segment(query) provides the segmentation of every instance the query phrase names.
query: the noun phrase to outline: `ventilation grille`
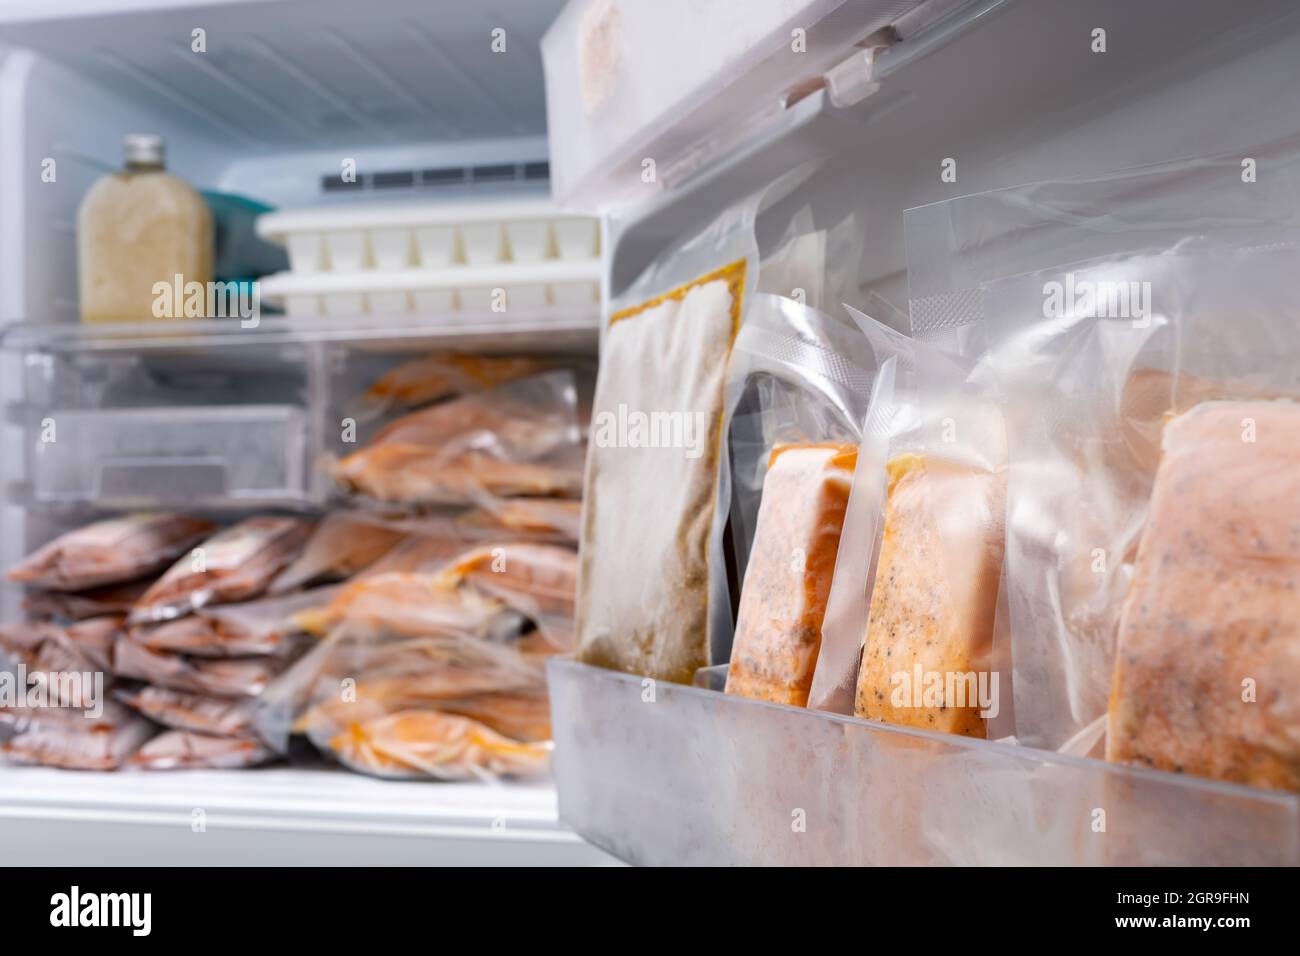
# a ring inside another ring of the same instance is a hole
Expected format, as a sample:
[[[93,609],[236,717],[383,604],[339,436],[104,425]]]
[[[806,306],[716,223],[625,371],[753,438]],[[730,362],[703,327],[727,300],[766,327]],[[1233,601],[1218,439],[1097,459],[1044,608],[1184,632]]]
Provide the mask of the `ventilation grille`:
[[[370,173],[358,172],[353,181],[344,181],[340,174],[321,177],[321,190],[327,193],[376,191],[422,187],[460,186],[525,182],[533,183],[549,181],[549,163],[545,161],[492,164],[472,166],[455,166],[419,169],[395,170]]]

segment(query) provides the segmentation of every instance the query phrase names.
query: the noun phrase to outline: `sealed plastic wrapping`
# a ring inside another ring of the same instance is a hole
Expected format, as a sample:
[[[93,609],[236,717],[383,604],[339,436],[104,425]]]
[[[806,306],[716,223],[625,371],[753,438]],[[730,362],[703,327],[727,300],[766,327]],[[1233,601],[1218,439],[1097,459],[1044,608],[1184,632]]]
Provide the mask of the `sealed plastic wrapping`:
[[[577,619],[577,656],[582,662],[688,684],[698,668],[726,658],[732,633],[722,536],[731,492],[724,443],[729,415],[725,386],[727,362],[755,279],[753,225],[757,198],[725,214],[685,243],[670,248],[614,301],[604,330],[586,474]]]
[[[414,411],[385,425],[359,450],[333,464],[335,480],[348,491],[378,502],[414,505],[473,503],[475,494],[503,496],[577,496],[581,491],[581,470],[563,454],[581,443],[574,372],[558,369]]]
[[[882,365],[873,390],[840,548],[848,560],[838,563],[823,631],[823,651],[809,704],[886,722],[978,737],[989,736],[986,722],[1000,711],[1000,676],[994,666],[993,643],[997,600],[1003,557],[1006,454],[1003,414],[994,399],[970,381],[968,367],[855,312]]]
[[[197,657],[223,658],[262,655],[281,656],[292,655],[302,644],[294,639],[302,630],[292,619],[301,611],[326,605],[337,595],[341,586],[330,586],[278,597],[227,605],[215,605],[177,619],[132,627],[129,632],[130,639],[149,650],[190,654]]]
[[[132,625],[171,620],[209,605],[249,600],[265,592],[276,575],[296,558],[312,529],[312,523],[302,518],[283,516],[256,516],[244,520],[203,541],[192,553],[182,558],[151,586],[132,609],[129,619]]]
[[[135,640],[122,636],[114,646],[113,667],[117,674],[175,690],[224,697],[252,697],[261,693],[275,676],[287,667],[288,659],[273,657],[252,657],[223,659],[197,658],[149,650]]]
[[[275,578],[268,590],[272,594],[283,594],[296,588],[315,583],[345,579],[367,568],[401,542],[405,535],[401,530],[373,520],[343,512],[328,514],[317,526],[298,557]]]
[[[180,730],[169,730],[150,739],[130,757],[129,766],[148,770],[199,769],[240,769],[257,766],[274,760],[276,755],[261,743],[252,739],[211,736]]]
[[[164,687],[145,686],[133,689],[117,691],[117,700],[155,722],[171,728],[216,736],[245,737],[253,736],[255,732],[254,720],[255,712],[251,701],[244,699],[232,699],[172,690]]]
[[[36,587],[61,591],[77,591],[130,581],[163,569],[179,555],[213,531],[215,526],[206,520],[181,515],[161,513],[157,514],[135,514],[98,521],[62,535],[35,552],[8,573],[11,580]]]
[[[573,645],[573,628],[577,583],[578,558],[574,550],[562,546],[522,541],[503,541],[470,549],[451,560],[440,573],[439,579],[450,587],[467,587],[497,600],[531,620],[558,652],[571,650]]]
[[[798,706],[805,705],[820,647],[822,625],[875,368],[875,358],[863,333],[845,321],[835,320],[788,298],[757,294],[732,352],[729,389],[739,393],[730,438],[734,489],[731,522],[738,539],[735,550],[744,577],[726,687],[727,692]]]
[[[84,730],[44,724],[37,724],[4,744],[4,757],[15,763],[40,765],[83,770],[111,770],[120,767],[157,731],[155,725],[143,718],[131,717],[121,724]]]
[[[544,371],[548,365],[544,359],[536,357],[485,356],[438,353],[400,363],[378,378],[359,399],[357,419],[367,421],[390,411],[416,407],[460,395],[475,393]]]
[[[153,582],[146,578],[122,584],[104,586],[81,591],[66,592],[49,590],[29,591],[23,598],[23,609],[33,619],[59,619],[73,622],[95,617],[117,614],[126,615]]]

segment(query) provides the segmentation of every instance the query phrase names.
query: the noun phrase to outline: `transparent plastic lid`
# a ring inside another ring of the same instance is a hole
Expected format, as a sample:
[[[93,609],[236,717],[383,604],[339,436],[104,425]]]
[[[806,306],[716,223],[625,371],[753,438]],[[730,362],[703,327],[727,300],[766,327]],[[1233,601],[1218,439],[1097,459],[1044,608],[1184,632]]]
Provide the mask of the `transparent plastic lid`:
[[[633,0],[571,0],[541,41],[545,73],[553,194],[563,208],[592,212],[635,206],[729,151],[748,131],[816,89],[840,87],[851,101],[869,92],[872,50],[889,45],[905,21],[955,7],[954,0],[658,0],[652,4]]]

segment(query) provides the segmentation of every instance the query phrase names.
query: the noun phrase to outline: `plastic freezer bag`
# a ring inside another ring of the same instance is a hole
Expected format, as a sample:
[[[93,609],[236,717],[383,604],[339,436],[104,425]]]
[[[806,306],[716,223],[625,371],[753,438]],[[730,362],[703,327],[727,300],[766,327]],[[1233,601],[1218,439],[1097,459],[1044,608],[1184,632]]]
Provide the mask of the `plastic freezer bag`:
[[[10,580],[37,587],[62,591],[75,591],[133,580],[163,569],[178,556],[214,530],[214,524],[202,519],[166,513],[160,514],[135,514],[99,521],[63,535],[39,549],[9,572]]]
[[[128,622],[136,624],[170,620],[212,604],[237,602],[257,597],[267,589],[276,575],[296,558],[312,529],[312,523],[304,519],[284,516],[259,516],[246,519],[209,538],[175,564],[149,588],[132,610]]]
[[[56,591],[30,591],[23,598],[23,609],[33,618],[51,618],[75,622],[90,618],[108,615],[126,615],[153,582],[145,579],[118,585],[110,585],[83,591],[64,592]]]
[[[577,619],[577,658],[586,663],[687,684],[698,668],[726,658],[731,643],[731,614],[721,539],[731,494],[724,445],[729,413],[725,387],[727,363],[753,282],[755,200],[722,216],[699,235],[663,254],[615,303],[604,332],[586,474]]]
[[[301,611],[325,605],[337,595],[341,586],[330,586],[278,597],[236,604],[216,605],[170,621],[133,627],[129,632],[130,639],[144,647],[156,651],[184,653],[198,657],[223,658],[262,655],[280,656],[293,654],[301,649],[300,628],[292,618]]]
[[[156,736],[144,744],[130,759],[130,767],[146,770],[200,769],[241,769],[263,765],[276,759],[276,755],[258,741],[248,739],[213,736],[181,730],[170,730]]]
[[[573,550],[565,547],[531,542],[508,541],[481,546],[459,555],[447,564],[438,577],[450,587],[468,586],[503,603],[533,621],[557,649],[569,650],[573,643],[573,623],[577,584],[578,556]]]
[[[1106,759],[1260,786],[1300,791],[1300,540],[1300,404],[1289,401],[1203,402],[1173,419],[1164,429],[1163,450],[1136,558],[1133,578],[1120,618],[1107,732]]]
[[[474,495],[564,495],[578,492],[578,481],[572,470],[542,461],[549,455],[580,442],[575,374],[562,370],[535,376],[410,413],[385,426],[362,449],[341,459],[333,467],[334,478],[347,490],[380,502],[431,504],[471,501]]]
[[[289,664],[285,658],[262,657],[223,659],[190,658],[180,655],[152,651],[124,636],[115,644],[113,664],[117,674],[176,690],[225,697],[252,697],[260,694],[277,674]]]
[[[157,730],[156,725],[138,716],[114,727],[94,727],[85,730],[39,725],[20,734],[6,743],[3,749],[4,756],[12,762],[82,770],[113,770],[124,764]]]
[[[401,542],[405,535],[400,529],[350,514],[335,512],[326,516],[315,529],[299,556],[275,578],[268,590],[270,594],[283,594],[303,586],[319,582],[345,579],[367,568]]]
[[[1295,333],[1300,256],[1293,247],[1235,250],[1194,243],[1167,253],[1068,266],[988,284],[984,303],[1005,327],[989,364],[1017,415],[1012,428],[1013,462],[1008,493],[1007,598],[1014,665],[1015,734],[1023,743],[1057,750],[1106,713],[1110,697],[1120,612],[1134,576],[1134,560],[1153,490],[1162,432],[1169,417],[1211,400],[1273,399],[1300,396]],[[1063,314],[1043,320],[1044,301],[1069,288],[1107,292],[1094,307],[1071,297]],[[1126,289],[1139,314],[1110,307]],[[1187,514],[1186,534],[1195,534],[1200,518]]]
[[[378,378],[360,398],[357,418],[365,422],[391,410],[420,406],[458,395],[474,393],[542,372],[548,367],[546,361],[536,357],[505,357],[439,353],[400,363]]]
[[[145,686],[130,690],[117,691],[118,700],[148,718],[167,727],[204,734],[233,737],[248,737],[254,734],[254,709],[251,701],[243,699],[231,699],[172,690],[164,687]]]
[[[577,543],[580,531],[581,502],[548,498],[502,498],[485,500],[480,497],[477,509],[464,516],[457,526],[469,538],[517,536],[525,535],[543,540],[553,540]]]

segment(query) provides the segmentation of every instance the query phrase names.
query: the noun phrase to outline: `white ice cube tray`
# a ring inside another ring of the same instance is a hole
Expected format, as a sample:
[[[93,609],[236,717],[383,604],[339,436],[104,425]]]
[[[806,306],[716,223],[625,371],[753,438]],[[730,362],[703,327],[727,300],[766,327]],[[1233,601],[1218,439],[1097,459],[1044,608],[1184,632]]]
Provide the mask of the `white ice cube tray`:
[[[599,301],[599,220],[560,213],[548,198],[506,200],[352,204],[268,213],[257,221],[259,236],[287,247],[291,270],[261,279],[262,298],[283,304],[290,315],[333,315],[474,312],[561,307],[591,307]]]

